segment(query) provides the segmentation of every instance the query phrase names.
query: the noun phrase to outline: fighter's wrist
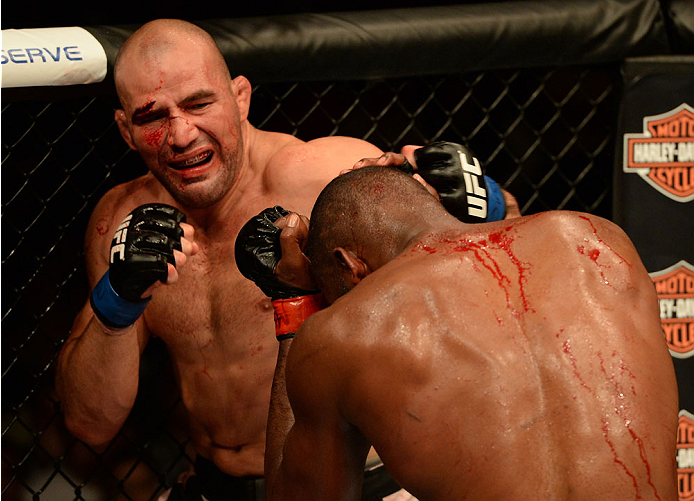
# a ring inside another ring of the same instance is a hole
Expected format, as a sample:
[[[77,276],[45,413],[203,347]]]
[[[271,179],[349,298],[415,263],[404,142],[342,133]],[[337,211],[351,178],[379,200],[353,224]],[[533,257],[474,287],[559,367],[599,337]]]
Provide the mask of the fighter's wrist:
[[[134,331],[134,324],[129,325],[124,327],[112,327],[104,323],[95,312],[93,320],[99,327],[104,336],[111,338],[125,336]]]
[[[323,303],[323,297],[321,293],[313,294],[283,299],[274,299],[272,303],[274,311],[274,316],[277,340],[280,341],[293,338],[295,334],[306,319],[314,313],[322,309]]]
[[[111,284],[108,270],[94,288],[90,296],[90,303],[97,318],[107,329],[121,333],[123,329],[133,325],[142,314],[152,297],[142,299],[139,301],[132,301],[122,298],[116,293]]]
[[[503,220],[506,214],[506,205],[503,193],[497,182],[485,175],[484,176],[487,192],[487,213],[486,222],[500,221]]]

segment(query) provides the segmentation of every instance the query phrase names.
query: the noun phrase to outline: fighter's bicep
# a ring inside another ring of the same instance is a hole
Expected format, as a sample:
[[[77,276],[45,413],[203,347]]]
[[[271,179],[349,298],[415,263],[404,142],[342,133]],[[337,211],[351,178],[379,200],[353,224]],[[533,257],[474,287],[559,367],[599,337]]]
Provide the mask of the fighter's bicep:
[[[285,441],[282,465],[282,472],[292,477],[292,484],[301,479],[309,488],[310,499],[359,499],[359,493],[353,487],[361,485],[364,464],[369,447],[362,435],[341,416],[339,390],[343,378],[341,368],[334,362],[335,347],[329,346],[331,337],[322,331],[323,322],[319,318],[323,315],[316,313],[306,321],[295,337],[287,362],[286,375],[287,394],[296,420]]]
[[[325,489],[326,494],[337,495],[338,499],[340,493],[327,486],[324,479],[333,477],[335,473],[330,457],[331,455],[323,443],[324,433],[321,429],[312,426],[301,418],[298,422],[294,423],[285,440],[281,464],[276,479],[276,491],[281,492],[286,499],[322,499],[321,491]]]
[[[349,438],[339,426],[333,426],[329,419],[322,422],[316,420],[308,419],[300,413],[285,440],[282,463],[276,481],[276,491],[282,492],[285,499],[342,500],[359,500],[365,455],[358,457],[352,453],[353,445]]]

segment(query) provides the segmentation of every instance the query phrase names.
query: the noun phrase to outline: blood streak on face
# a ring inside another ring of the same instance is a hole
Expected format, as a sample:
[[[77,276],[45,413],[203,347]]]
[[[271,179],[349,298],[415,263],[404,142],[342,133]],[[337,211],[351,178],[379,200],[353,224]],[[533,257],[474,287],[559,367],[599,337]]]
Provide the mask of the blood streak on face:
[[[142,106],[138,108],[133,112],[132,117],[133,123],[145,125],[143,136],[147,144],[151,147],[158,147],[161,141],[164,131],[161,125],[154,125],[152,126],[146,125],[147,121],[152,117],[152,109],[156,102],[155,100],[151,100]]]
[[[146,143],[151,147],[157,147],[161,142],[164,132],[164,128],[161,124],[160,126],[150,128],[148,127],[144,129],[143,137]]]

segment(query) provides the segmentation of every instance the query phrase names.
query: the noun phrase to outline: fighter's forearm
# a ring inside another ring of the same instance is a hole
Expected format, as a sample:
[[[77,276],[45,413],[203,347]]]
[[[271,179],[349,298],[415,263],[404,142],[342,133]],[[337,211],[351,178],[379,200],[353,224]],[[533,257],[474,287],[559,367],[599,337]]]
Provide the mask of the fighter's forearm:
[[[71,335],[62,350],[57,365],[56,386],[64,407],[66,427],[77,437],[93,445],[105,444],[117,433],[131,410],[137,394],[140,356],[149,335],[142,316],[156,288],[177,282],[178,268],[184,265],[188,257],[198,252],[194,239],[194,228],[186,223],[186,215],[174,206],[150,202],[135,208],[119,224],[113,236],[109,251],[100,256],[98,245],[86,250],[88,270],[93,287],[88,304],[84,306],[74,323]],[[105,220],[113,219],[111,210],[101,211]],[[95,242],[96,234],[85,240]]]
[[[280,344],[272,389],[266,437],[265,468],[266,495],[268,500],[298,498],[277,485],[283,482],[282,477],[285,443],[294,423],[294,417],[286,389],[285,371],[287,358],[295,333],[309,316],[321,309],[323,296],[303,287],[314,287],[306,259],[301,249],[308,235],[308,220],[277,206],[266,209],[248,221],[240,231],[235,244],[235,257],[240,272],[246,277],[254,281],[267,296],[271,297],[275,315],[276,336]]]
[[[521,217],[521,213],[517,199],[509,192],[502,189],[501,191],[505,201],[506,207],[506,213],[504,218],[505,220],[514,218]]]
[[[283,456],[283,449],[286,437],[294,422],[294,416],[287,396],[285,378],[286,358],[293,339],[286,339],[280,343],[279,353],[272,386],[266,441],[265,462],[265,474],[266,490],[268,501],[275,498],[273,489]]]
[[[127,417],[134,403],[138,387],[140,349],[136,326],[132,326],[116,333],[110,332],[93,316],[82,332],[72,336],[66,343],[58,359],[56,374],[56,386],[65,417],[66,428],[78,438],[94,446],[104,444],[113,438]]]

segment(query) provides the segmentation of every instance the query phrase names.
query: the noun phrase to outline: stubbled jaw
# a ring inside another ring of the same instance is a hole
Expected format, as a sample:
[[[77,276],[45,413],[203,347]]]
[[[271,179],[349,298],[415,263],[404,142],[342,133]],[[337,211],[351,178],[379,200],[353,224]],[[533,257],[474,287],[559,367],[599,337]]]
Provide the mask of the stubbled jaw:
[[[168,165],[172,168],[178,170],[183,170],[201,166],[207,164],[211,160],[213,153],[212,151],[206,151],[193,157],[184,160],[173,162],[169,162]]]

